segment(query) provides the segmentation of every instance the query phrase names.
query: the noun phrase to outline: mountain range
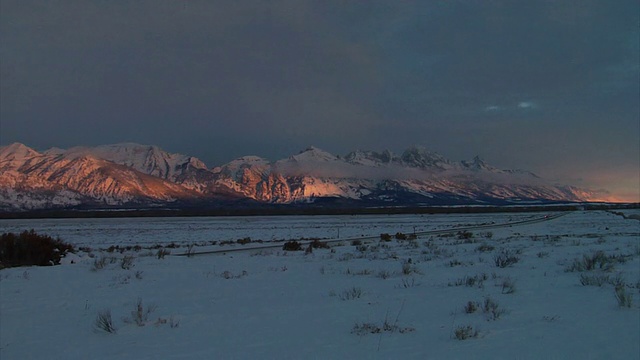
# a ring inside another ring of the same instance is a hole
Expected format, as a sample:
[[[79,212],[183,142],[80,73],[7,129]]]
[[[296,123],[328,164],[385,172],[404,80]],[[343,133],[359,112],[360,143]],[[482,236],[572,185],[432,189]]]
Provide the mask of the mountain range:
[[[496,169],[478,157],[468,161],[451,161],[420,146],[412,146],[398,156],[390,151],[355,151],[343,156],[337,156],[313,147],[284,159],[273,162],[257,156],[241,157],[221,166],[210,168],[195,157],[165,152],[156,146],[127,143],[89,147],[75,147],[66,150],[55,148],[40,152],[18,143],[0,147],[0,210],[7,211],[64,208],[122,208],[201,206],[208,207],[242,205],[289,204],[303,206],[348,204],[352,206],[406,206],[500,204],[535,202],[583,202],[596,197],[595,192],[566,185],[552,184],[527,171]]]

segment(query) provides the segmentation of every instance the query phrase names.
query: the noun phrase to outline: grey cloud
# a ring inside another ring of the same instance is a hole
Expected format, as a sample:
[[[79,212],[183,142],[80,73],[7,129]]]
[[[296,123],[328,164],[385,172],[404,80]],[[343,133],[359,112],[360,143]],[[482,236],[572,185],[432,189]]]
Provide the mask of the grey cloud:
[[[504,111],[532,111],[538,109],[539,105],[535,102],[530,100],[523,100],[515,104],[507,105],[488,105],[481,109],[485,112],[494,113],[498,113]]]
[[[130,141],[155,144],[172,151],[192,154],[215,166],[242,155],[253,154],[272,159],[284,157],[312,144],[337,152],[385,147],[400,149],[417,142],[453,158],[469,158],[479,153],[495,164],[509,168],[516,163],[537,170],[550,165],[563,170],[567,161],[576,162],[586,171],[591,163],[609,160],[627,168],[638,167],[640,147],[637,138],[637,120],[640,115],[639,23],[640,4],[634,0],[502,1],[480,2],[457,1],[359,2],[295,0],[277,1],[65,1],[47,2],[15,0],[0,0],[0,143],[23,142],[38,149]],[[593,149],[583,145],[591,140]],[[524,133],[534,140],[521,139]]]
[[[61,2],[56,7],[7,1],[2,8],[14,10],[10,17],[20,21],[3,20],[3,43],[7,54],[3,58],[3,104],[3,118],[26,117],[21,124],[10,124],[5,133],[24,133],[25,127],[50,129],[59,121],[87,134],[83,138],[92,142],[126,136],[148,138],[139,141],[171,141],[174,127],[183,130],[182,136],[191,136],[197,132],[208,132],[215,140],[217,132],[229,132],[234,136],[256,137],[263,134],[248,133],[255,126],[268,125],[273,135],[303,128],[301,136],[318,132],[323,122],[346,125],[373,117],[365,115],[376,88],[377,65],[366,46],[355,43],[333,29],[331,20],[317,15],[316,2],[296,1],[270,2],[177,2],[171,1],[133,2]],[[103,123],[111,124],[100,134],[91,134],[90,128]],[[42,110],[38,112],[23,98],[35,99]],[[71,132],[65,142],[77,141]]]

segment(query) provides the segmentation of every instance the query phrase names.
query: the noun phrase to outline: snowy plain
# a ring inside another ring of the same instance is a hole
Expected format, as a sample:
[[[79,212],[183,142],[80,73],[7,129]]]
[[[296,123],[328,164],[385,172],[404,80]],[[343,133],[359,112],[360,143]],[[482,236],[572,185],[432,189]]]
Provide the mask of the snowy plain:
[[[15,359],[401,359],[640,359],[640,222],[603,211],[578,211],[561,214],[513,213],[459,215],[295,216],[271,217],[0,220],[0,233],[30,230],[59,237],[85,250],[66,256],[61,266],[0,269],[0,359]],[[193,251],[264,247],[278,240],[302,239],[362,239],[331,242],[329,249],[318,248],[309,253],[274,248],[180,257],[194,243]],[[608,259],[605,267],[590,270],[580,269],[574,265],[600,252]],[[109,309],[116,332],[110,334],[96,326],[96,317]],[[630,307],[620,306],[615,296],[615,282],[634,298]],[[460,232],[463,227],[515,223],[511,226]],[[139,246],[143,249],[108,252],[108,246]],[[496,262],[503,255],[518,259],[502,268]],[[470,326],[470,339],[458,340],[455,334]],[[167,248],[172,254],[158,259],[156,245]],[[418,234],[416,240],[394,238],[397,233]],[[602,280],[600,286],[582,284],[586,279]],[[528,224],[514,224],[529,219],[549,220]],[[234,242],[248,237],[253,241],[245,246]],[[138,301],[145,319],[136,319]],[[391,234],[391,241],[380,241],[381,233]],[[451,233],[430,234],[424,232],[448,229]],[[487,302],[495,304],[492,310],[482,311]]]

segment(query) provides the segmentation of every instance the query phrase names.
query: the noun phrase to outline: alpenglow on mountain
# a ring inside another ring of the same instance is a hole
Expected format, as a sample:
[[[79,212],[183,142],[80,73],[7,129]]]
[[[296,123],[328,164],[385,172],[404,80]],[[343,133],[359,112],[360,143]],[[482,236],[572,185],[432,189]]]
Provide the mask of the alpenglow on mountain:
[[[55,148],[40,152],[18,143],[0,147],[0,210],[11,211],[64,208],[121,208],[201,206],[205,207],[272,204],[295,204],[301,206],[313,206],[317,204],[341,206],[413,206],[479,204],[504,204],[530,202],[590,201],[596,194],[570,186],[553,185],[529,172],[517,170],[501,170],[486,164],[479,156],[470,161],[454,162],[416,145],[397,155],[389,151],[355,151],[343,156],[336,156],[312,146],[293,156],[274,162],[255,156],[244,156],[219,167],[209,168],[199,159],[189,156],[168,153],[157,147],[130,143],[90,147],[77,147],[66,150]]]

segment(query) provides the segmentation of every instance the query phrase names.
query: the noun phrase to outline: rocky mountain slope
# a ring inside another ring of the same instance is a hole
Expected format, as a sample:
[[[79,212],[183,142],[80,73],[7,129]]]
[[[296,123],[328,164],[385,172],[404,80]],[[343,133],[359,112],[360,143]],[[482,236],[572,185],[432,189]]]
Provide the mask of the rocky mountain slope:
[[[200,159],[184,155],[168,153],[155,146],[126,143],[93,147],[77,147],[66,150],[54,148],[40,153],[22,144],[16,143],[0,148],[0,210],[22,210],[65,207],[164,206],[189,202],[214,206],[218,201],[248,200],[256,203],[301,204],[330,200],[344,200],[364,205],[412,205],[489,204],[525,201],[587,201],[593,196],[591,192],[568,186],[553,185],[526,171],[502,170],[492,167],[477,157],[470,161],[454,162],[420,147],[411,147],[398,156],[391,152],[355,151],[342,157],[311,147],[293,156],[274,162],[255,156],[245,156],[209,170]]]

